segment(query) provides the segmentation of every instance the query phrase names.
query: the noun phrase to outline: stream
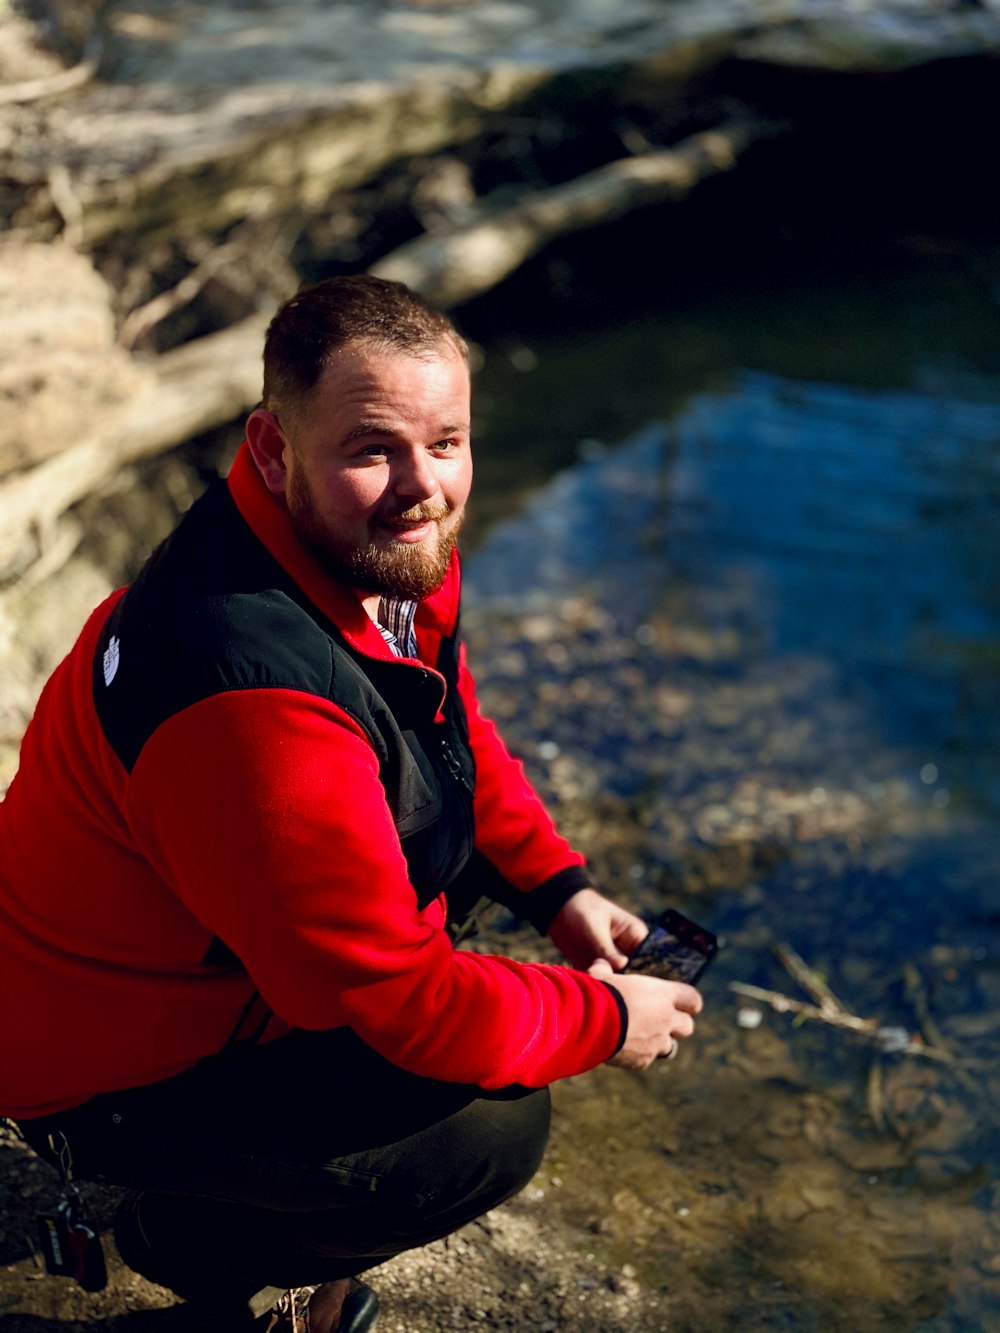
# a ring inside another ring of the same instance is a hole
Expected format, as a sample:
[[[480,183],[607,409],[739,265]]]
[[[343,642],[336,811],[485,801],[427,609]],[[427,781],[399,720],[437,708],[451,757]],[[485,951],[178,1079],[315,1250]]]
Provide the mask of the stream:
[[[600,880],[637,911],[675,905],[719,931],[725,946],[704,983],[706,1015],[675,1069],[629,1080],[606,1069],[559,1087],[553,1164],[539,1183],[612,1263],[632,1262],[670,1329],[1000,1330],[1000,1230],[997,1226],[1000,1050],[1000,355],[996,338],[1000,261],[983,246],[908,246],[735,270],[665,295],[604,287],[551,314],[522,303],[503,340],[484,342],[477,381],[478,505],[467,540],[466,629],[483,699]],[[882,1045],[817,1022],[800,1023],[729,992],[734,980],[809,999],[774,956],[774,944],[793,946],[854,1014],[876,1018],[888,1035]],[[895,1054],[891,1037],[918,1034],[935,1049],[926,1057]]]

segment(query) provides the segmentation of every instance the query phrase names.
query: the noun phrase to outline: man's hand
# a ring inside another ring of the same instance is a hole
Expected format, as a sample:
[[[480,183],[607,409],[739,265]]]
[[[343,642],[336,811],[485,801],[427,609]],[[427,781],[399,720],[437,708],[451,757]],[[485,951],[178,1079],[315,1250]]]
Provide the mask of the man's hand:
[[[628,958],[648,932],[648,927],[642,919],[623,909],[594,889],[586,888],[577,892],[566,902],[549,927],[549,937],[568,961],[581,970],[589,969],[596,960],[605,960],[616,973],[624,968]]]
[[[636,974],[615,975],[606,961],[602,959],[592,964],[588,970],[590,974],[607,982],[621,993],[628,1011],[628,1028],[624,1045],[608,1063],[623,1068],[638,1070],[645,1069],[658,1058],[670,1058],[676,1053],[678,1040],[691,1036],[694,1030],[694,1018],[702,1010],[702,997],[696,988],[685,983]]]

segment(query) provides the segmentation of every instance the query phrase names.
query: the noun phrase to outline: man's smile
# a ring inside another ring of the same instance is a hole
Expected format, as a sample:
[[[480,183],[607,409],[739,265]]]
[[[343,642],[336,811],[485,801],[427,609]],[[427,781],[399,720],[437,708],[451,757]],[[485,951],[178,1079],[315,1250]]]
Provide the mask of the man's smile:
[[[408,544],[415,544],[432,536],[449,516],[450,510],[445,506],[424,505],[419,507],[415,507],[396,517],[379,517],[374,522],[374,526],[390,534],[393,539]]]
[[[384,520],[377,525],[389,532],[394,539],[406,543],[415,543],[425,539],[437,530],[437,520],[420,520],[408,522]]]

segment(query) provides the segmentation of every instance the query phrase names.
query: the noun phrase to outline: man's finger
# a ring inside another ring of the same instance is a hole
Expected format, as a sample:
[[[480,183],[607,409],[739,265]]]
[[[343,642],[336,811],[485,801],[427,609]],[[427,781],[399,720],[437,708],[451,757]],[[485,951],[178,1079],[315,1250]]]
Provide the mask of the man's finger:
[[[605,951],[604,958],[610,965],[614,971],[622,971],[627,964],[629,956],[612,945]]]
[[[675,1005],[678,1009],[691,1014],[699,1014],[703,1007],[704,1001],[700,992],[694,987],[686,983],[678,983],[679,988],[675,1000]]]

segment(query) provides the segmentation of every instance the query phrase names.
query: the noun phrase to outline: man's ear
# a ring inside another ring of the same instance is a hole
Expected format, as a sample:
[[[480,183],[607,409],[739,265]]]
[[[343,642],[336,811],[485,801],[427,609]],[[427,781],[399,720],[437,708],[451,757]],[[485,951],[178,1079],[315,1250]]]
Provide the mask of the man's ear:
[[[255,464],[269,490],[276,495],[284,496],[287,487],[288,471],[285,459],[287,443],[277,418],[273,413],[263,408],[256,408],[248,417],[246,430],[248,445]]]

